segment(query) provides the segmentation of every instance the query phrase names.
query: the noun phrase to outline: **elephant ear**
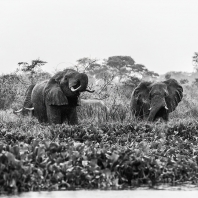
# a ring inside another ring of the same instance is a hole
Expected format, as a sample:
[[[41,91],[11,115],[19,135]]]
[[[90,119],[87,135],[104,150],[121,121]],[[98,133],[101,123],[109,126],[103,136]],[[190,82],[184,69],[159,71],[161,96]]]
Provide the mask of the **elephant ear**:
[[[178,104],[182,99],[183,95],[183,89],[181,85],[179,85],[179,83],[174,79],[170,79],[163,82],[167,85],[168,92],[168,95],[166,97],[166,101],[169,111],[170,112],[174,111]]]
[[[150,82],[144,81],[146,82],[141,82],[135,89],[133,93],[133,95],[135,99],[135,100],[139,101],[146,102],[149,100],[149,96],[150,86],[152,83]]]
[[[59,85],[55,79],[50,79],[46,86],[45,91],[45,95],[46,103],[49,105],[68,105],[68,100],[67,98],[62,91]]]
[[[132,94],[132,96],[130,106],[132,114],[136,116],[143,116],[142,118],[148,115],[149,113],[149,108],[150,106],[149,99],[150,101],[149,97],[150,85],[153,83],[149,82],[144,81],[146,82],[141,82],[135,89]]]

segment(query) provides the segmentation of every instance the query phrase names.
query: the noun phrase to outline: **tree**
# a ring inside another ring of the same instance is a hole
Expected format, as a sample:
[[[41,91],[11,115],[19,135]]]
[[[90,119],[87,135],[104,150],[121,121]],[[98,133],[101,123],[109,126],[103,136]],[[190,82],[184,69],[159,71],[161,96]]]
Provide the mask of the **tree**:
[[[190,81],[187,79],[181,79],[180,82],[182,84],[186,84]]]
[[[10,107],[12,103],[15,99],[16,97],[16,93],[18,88],[19,78],[16,74],[9,74],[5,75],[1,75],[0,78],[0,109],[6,109],[10,108]]]
[[[137,87],[138,85],[141,81],[138,77],[134,76],[133,77],[129,77],[131,78],[124,83],[126,86],[129,86],[133,88]]]
[[[126,79],[124,80],[129,80],[130,78],[135,76],[140,78],[140,79],[144,77],[149,76],[153,78],[158,76],[160,75],[152,71],[149,71],[144,65],[140,64],[135,64],[135,61],[129,56],[112,56],[107,59],[107,65],[113,68],[116,68],[117,70],[118,75],[119,75],[121,81],[124,77]]]
[[[39,59],[33,60],[32,60],[31,64],[29,64],[26,62],[20,62],[18,63],[19,67],[22,65],[21,71],[26,72],[24,73],[29,73],[29,79],[31,83],[32,84],[36,83],[34,82],[34,78],[36,74],[40,68],[42,66],[46,64],[48,62],[43,61],[38,58]]]
[[[198,71],[198,52],[195,52],[193,58],[193,64],[196,71]]]
[[[95,92],[93,95],[92,93],[93,97],[103,99],[108,97],[107,91],[109,84],[110,86],[116,74],[109,68],[107,67],[105,59],[101,64],[97,59],[93,59],[85,57],[77,60],[77,65],[75,66],[77,70],[78,71],[85,72],[88,74],[90,81],[89,79],[89,84],[90,88],[94,85]]]
[[[195,79],[192,84],[196,86],[198,86],[198,78],[195,78]]]
[[[98,65],[96,62],[97,62],[97,59],[93,59],[86,57],[82,58],[81,58],[77,60],[77,65],[74,66],[78,72],[88,72],[94,68],[94,67]]]
[[[135,61],[129,56],[112,56],[108,58],[107,61],[107,65],[111,66],[112,67],[117,68],[119,70],[124,67],[129,67],[134,65],[135,63]]]
[[[170,73],[166,73],[165,76],[166,81],[167,80],[171,78],[171,74]]]

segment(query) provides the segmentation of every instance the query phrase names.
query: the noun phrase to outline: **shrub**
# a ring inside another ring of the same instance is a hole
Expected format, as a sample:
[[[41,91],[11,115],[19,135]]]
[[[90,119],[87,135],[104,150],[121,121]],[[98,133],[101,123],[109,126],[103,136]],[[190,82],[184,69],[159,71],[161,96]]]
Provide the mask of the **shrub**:
[[[47,190],[92,189],[125,189],[136,188],[142,186],[154,187],[156,188],[161,184],[177,185],[186,183],[197,184],[198,178],[198,160],[197,156],[198,152],[197,146],[198,128],[198,123],[191,120],[170,121],[168,124],[164,123],[157,123],[133,122],[126,124],[114,123],[102,124],[95,126],[92,124],[86,125],[82,124],[77,126],[59,125],[40,125],[36,120],[21,120],[19,119],[14,122],[1,122],[0,127],[0,136],[1,140],[0,147],[0,192],[17,192]]]
[[[0,78],[0,109],[7,109],[11,107],[11,105],[15,99],[16,97],[16,93],[18,88],[19,80],[18,76],[14,74],[9,74],[5,75],[1,75]]]

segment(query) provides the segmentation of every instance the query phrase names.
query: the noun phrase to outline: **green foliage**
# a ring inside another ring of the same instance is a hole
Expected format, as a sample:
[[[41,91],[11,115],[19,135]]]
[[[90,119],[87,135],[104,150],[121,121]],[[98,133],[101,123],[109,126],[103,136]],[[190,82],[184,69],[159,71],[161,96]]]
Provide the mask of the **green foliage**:
[[[129,56],[111,56],[113,57],[109,57],[107,60],[107,65],[108,65],[119,70],[123,67],[129,67],[134,65],[135,63],[135,61]]]
[[[29,73],[29,79],[31,83],[31,84],[35,84],[35,74],[38,73],[39,70],[38,69],[42,66],[46,64],[48,62],[43,61],[39,59],[35,59],[37,60],[32,60],[32,62],[33,63],[29,64],[26,62],[20,62],[18,63],[19,67],[22,65],[22,68],[17,70],[19,71],[21,70],[22,72]]]
[[[131,76],[133,74],[138,74],[142,76],[149,76],[154,77],[159,76],[158,74],[148,70],[144,65],[140,64],[135,64],[135,61],[129,56],[112,56],[107,59],[107,63],[106,64],[111,67],[117,69],[120,76]]]
[[[180,82],[181,84],[185,84],[189,82],[188,79],[181,79]]]
[[[20,65],[24,65],[23,66],[21,70],[25,72],[31,72],[35,73],[35,71],[37,67],[41,67],[43,65],[47,63],[47,62],[37,59],[36,60],[32,60],[32,61],[31,65],[26,62],[20,62],[18,63],[19,67]]]
[[[132,76],[127,80],[126,81],[124,84],[126,86],[133,88],[133,89],[138,86],[138,84],[142,81],[140,79],[134,76]]]
[[[95,63],[98,61],[95,59],[91,59],[87,57],[82,58],[77,60],[77,65],[75,66],[77,70],[77,71],[82,72],[86,72],[84,71],[88,72],[91,71],[98,65],[100,64]]]
[[[198,71],[198,52],[195,52],[193,58],[193,62],[195,70]]]
[[[195,78],[194,82],[192,83],[196,86],[198,86],[198,78]]]
[[[11,105],[15,99],[16,98],[16,94],[18,87],[19,81],[19,77],[17,75],[13,74],[8,74],[6,75],[1,75],[0,78],[0,109],[7,109],[11,107]]]
[[[0,125],[0,193],[48,190],[92,189],[129,189],[142,186],[155,187],[161,184],[175,185],[185,183],[197,184],[198,178],[198,150],[197,146],[198,142],[198,127],[197,122],[186,121],[170,122],[169,124],[159,123],[152,124],[146,123],[133,122],[126,124],[113,123],[115,124],[87,125],[72,126],[64,125],[57,125],[47,126],[39,124],[33,120],[24,122],[20,120],[16,122],[5,122]]]
[[[26,91],[29,85],[32,84],[31,80],[28,75],[28,74],[24,73],[26,74],[13,74],[1,75],[0,78],[0,109],[7,109],[12,108],[17,109],[22,107],[25,96]],[[34,81],[37,82],[50,78],[50,74],[45,72],[44,72],[41,71],[34,74]]]
[[[171,78],[171,73],[167,73],[165,76],[165,79],[168,80]]]

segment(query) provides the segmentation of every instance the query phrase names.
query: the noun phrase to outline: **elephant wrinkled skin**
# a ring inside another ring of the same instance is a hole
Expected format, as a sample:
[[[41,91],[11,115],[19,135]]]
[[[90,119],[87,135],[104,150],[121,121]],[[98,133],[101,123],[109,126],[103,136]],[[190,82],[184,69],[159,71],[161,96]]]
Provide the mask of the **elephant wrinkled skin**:
[[[46,122],[52,124],[61,124],[66,121],[71,125],[78,124],[78,119],[77,115],[76,108],[79,104],[79,99],[80,93],[85,91],[94,92],[87,89],[88,81],[88,77],[85,73],[80,73],[72,69],[66,69],[60,72],[59,72],[49,79],[36,84],[33,89],[31,95],[31,101],[33,108],[24,108],[30,110],[34,110],[34,116],[41,122]]]
[[[182,99],[183,95],[183,89],[181,85],[174,79],[170,79],[162,82],[155,82],[153,83],[145,81],[146,82],[141,82],[135,89],[132,94],[131,97],[130,107],[132,115],[136,118],[150,121],[154,121],[158,119],[158,118],[162,118],[163,120],[168,121],[169,112],[170,113],[174,111],[178,104]]]

